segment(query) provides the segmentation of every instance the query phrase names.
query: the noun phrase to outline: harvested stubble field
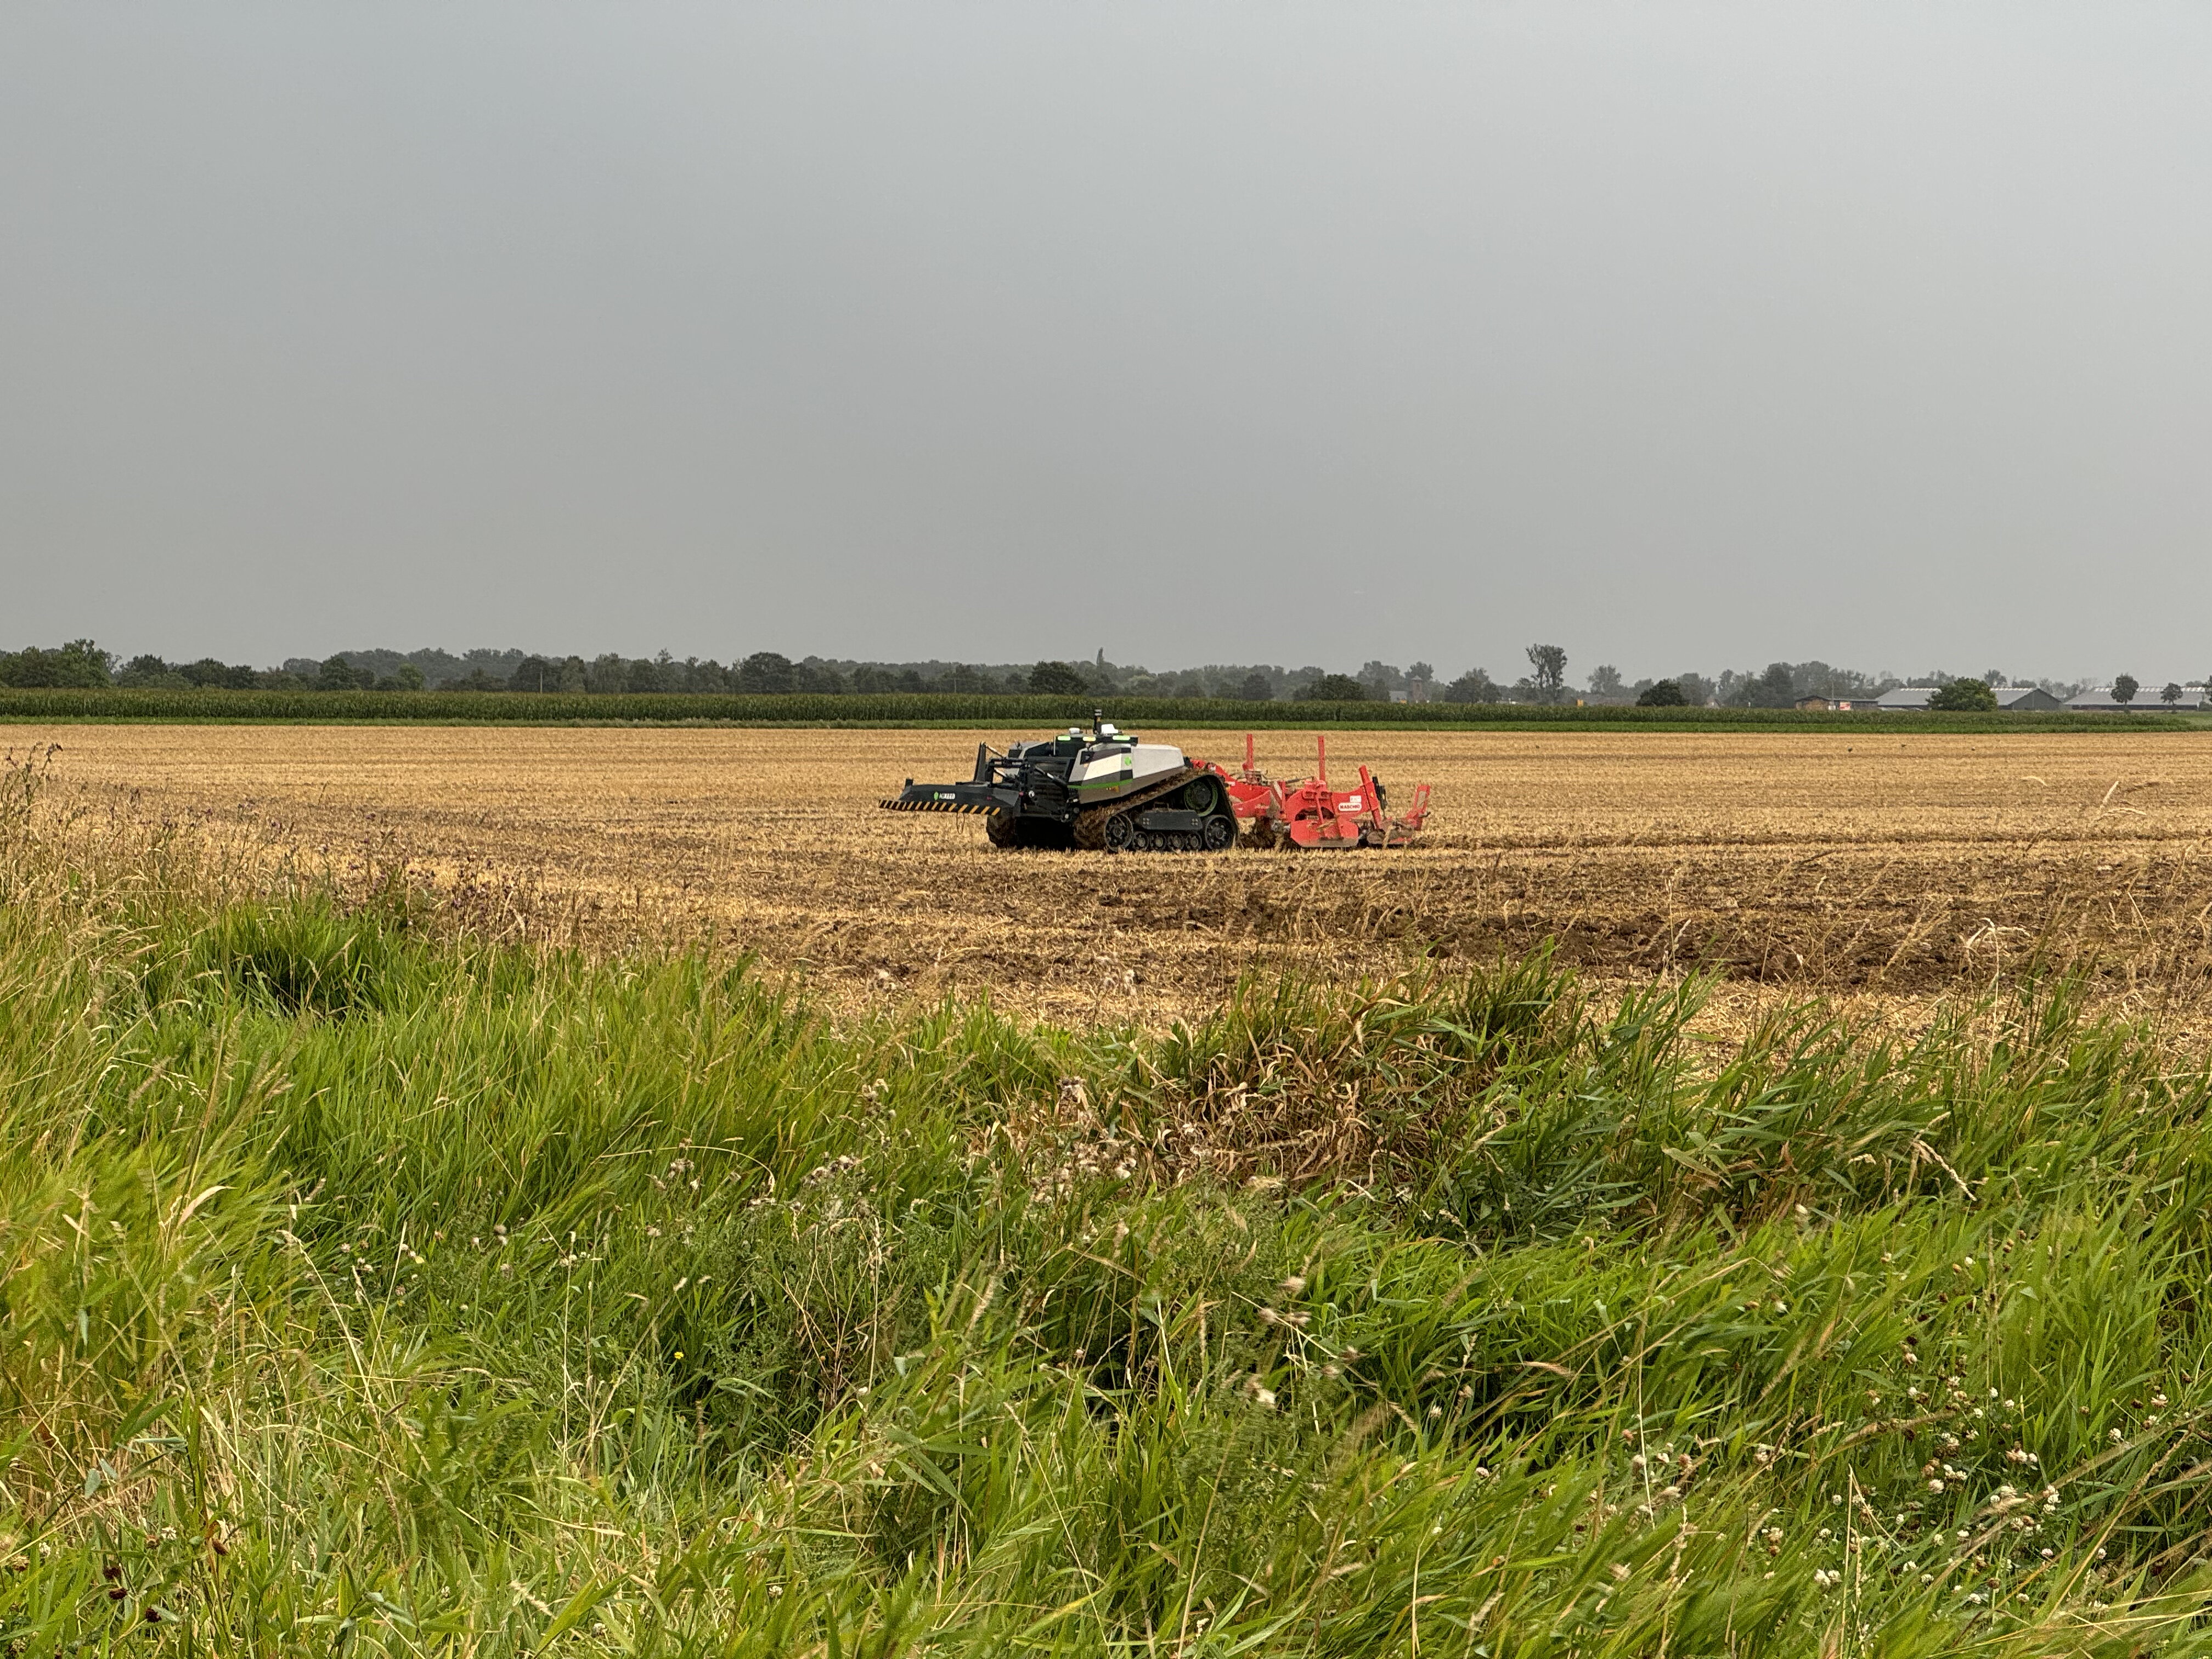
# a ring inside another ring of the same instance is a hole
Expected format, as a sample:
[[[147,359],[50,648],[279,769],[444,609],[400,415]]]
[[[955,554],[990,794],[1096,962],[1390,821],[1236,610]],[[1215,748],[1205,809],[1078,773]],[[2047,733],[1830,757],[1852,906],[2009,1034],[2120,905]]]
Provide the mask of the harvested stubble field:
[[[1437,787],[1431,830],[1413,851],[1176,857],[994,852],[971,818],[883,814],[875,805],[907,777],[964,776],[975,742],[1025,735],[1004,732],[173,726],[64,726],[18,738],[61,743],[53,779],[90,807],[131,798],[140,811],[200,825],[253,860],[298,860],[363,883],[401,869],[491,933],[608,947],[712,934],[808,975],[834,1000],[986,989],[1005,1006],[1060,1017],[1160,1019],[1214,1005],[1246,965],[1296,960],[1352,973],[1395,968],[1417,954],[1480,961],[1554,939],[1565,961],[1608,980],[1705,966],[1735,981],[1910,999],[2046,959],[2099,969],[2106,989],[2146,1004],[2196,1000],[2212,966],[2212,888],[2199,847],[2212,815],[2212,732],[1976,736],[1357,732],[1332,745],[1339,776],[1364,760],[1401,792],[1423,778]],[[1310,743],[1279,732],[1261,737],[1261,763],[1278,776],[1310,770]],[[1233,735],[1146,733],[1233,763]]]

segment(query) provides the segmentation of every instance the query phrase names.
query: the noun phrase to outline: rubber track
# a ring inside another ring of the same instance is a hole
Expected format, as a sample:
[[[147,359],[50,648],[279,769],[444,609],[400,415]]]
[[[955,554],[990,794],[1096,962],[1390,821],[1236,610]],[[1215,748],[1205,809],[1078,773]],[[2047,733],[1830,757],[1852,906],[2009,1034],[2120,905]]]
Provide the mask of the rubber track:
[[[1201,774],[1202,768],[1188,766],[1162,781],[1109,804],[1080,811],[1074,824],[1074,844],[1079,850],[1104,851],[1104,827],[1109,819],[1173,793]]]

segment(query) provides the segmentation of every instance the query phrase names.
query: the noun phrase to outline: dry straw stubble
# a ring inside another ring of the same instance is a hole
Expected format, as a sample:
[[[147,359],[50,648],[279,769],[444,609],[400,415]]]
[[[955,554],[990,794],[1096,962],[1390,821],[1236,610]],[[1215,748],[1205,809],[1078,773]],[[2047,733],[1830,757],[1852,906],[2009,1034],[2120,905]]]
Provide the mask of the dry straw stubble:
[[[2200,866],[2201,835],[2212,819],[2212,732],[1959,736],[1370,732],[1335,737],[1335,769],[1364,761],[1391,783],[1436,785],[1431,831],[1409,853],[1186,858],[996,853],[967,819],[883,815],[874,803],[906,777],[957,775],[979,738],[1003,743],[1012,732],[81,726],[33,734],[65,745],[55,775],[81,797],[206,830],[237,858],[325,870],[357,885],[404,877],[484,932],[607,948],[705,934],[806,972],[838,1000],[965,990],[1054,1017],[1172,1018],[1216,1005],[1244,968],[1292,962],[1333,975],[1392,969],[1418,957],[1480,961],[1554,939],[1563,962],[1622,981],[1706,966],[1735,981],[1906,998],[2002,976],[2036,959],[2094,966],[2109,988],[2147,1001],[2196,1000],[2212,961],[2212,894]],[[1296,732],[1262,733],[1261,762],[1279,775],[1309,769],[1311,747]],[[1230,754],[1232,734],[1158,732],[1197,754]]]

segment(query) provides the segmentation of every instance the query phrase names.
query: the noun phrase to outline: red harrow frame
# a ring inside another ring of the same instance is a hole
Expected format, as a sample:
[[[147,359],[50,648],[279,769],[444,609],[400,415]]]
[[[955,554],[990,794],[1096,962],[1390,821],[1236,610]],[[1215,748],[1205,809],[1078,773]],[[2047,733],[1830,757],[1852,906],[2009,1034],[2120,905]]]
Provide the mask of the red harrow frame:
[[[1224,779],[1247,845],[1300,848],[1403,848],[1424,826],[1431,788],[1426,782],[1416,785],[1407,811],[1391,817],[1384,787],[1363,763],[1358,769],[1358,785],[1350,789],[1336,789],[1326,778],[1326,736],[1316,735],[1316,770],[1313,777],[1287,781],[1270,781],[1255,764],[1253,735],[1247,733],[1243,766],[1235,773],[1206,763]]]

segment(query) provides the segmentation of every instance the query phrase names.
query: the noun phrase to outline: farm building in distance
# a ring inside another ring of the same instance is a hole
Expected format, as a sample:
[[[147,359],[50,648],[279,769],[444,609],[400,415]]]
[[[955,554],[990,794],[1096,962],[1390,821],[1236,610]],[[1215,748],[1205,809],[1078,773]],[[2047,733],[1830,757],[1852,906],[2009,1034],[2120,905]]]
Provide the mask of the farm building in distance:
[[[2069,706],[2040,687],[2031,685],[2001,685],[1990,687],[2001,711],[2020,713],[2058,712]],[[1925,712],[1938,687],[1929,686],[1904,686],[1883,693],[1876,702],[1854,704],[1859,708],[1873,708],[1881,712]]]
[[[2201,684],[2182,684],[2179,700],[2169,703],[2162,699],[2161,689],[2168,682],[2145,682],[2139,686],[2131,701],[2123,702],[2115,697],[2112,685],[2095,686],[2069,700],[2065,706],[2069,711],[2107,713],[2196,711],[2206,707],[2208,687]]]

